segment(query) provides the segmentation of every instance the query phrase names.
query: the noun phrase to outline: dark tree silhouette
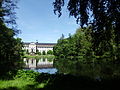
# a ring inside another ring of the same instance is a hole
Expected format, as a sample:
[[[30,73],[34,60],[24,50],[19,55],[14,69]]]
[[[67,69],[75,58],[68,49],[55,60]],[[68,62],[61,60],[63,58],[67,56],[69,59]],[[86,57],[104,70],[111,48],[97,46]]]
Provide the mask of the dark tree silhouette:
[[[68,0],[67,8],[70,16],[74,16],[76,19],[77,23],[79,23],[81,27],[87,26],[91,25],[93,29],[93,33],[92,37],[94,38],[93,42],[93,46],[94,52],[95,50],[98,55],[102,54],[102,51],[100,52],[98,52],[100,44],[101,43],[102,43],[104,47],[110,47],[110,41],[114,34],[114,38],[116,45],[118,51],[116,53],[119,53],[120,49],[119,44],[120,46],[120,29],[119,31],[120,20],[119,15],[120,17],[120,0]],[[56,0],[53,2],[54,8],[54,12],[56,15],[57,11],[58,13],[59,18],[62,14],[62,8],[67,2],[64,1],[66,0]],[[118,54],[117,57],[119,57],[120,55]],[[103,49],[101,46],[102,50],[104,50]]]
[[[120,15],[120,0],[68,0],[68,2],[67,9],[68,9],[70,13],[69,14],[70,16],[74,16],[77,20],[77,22],[80,22],[81,26],[85,25],[86,23],[86,25],[91,24],[95,26],[96,26],[96,30],[101,30],[105,28],[107,25],[107,27],[113,25],[117,28],[120,22],[120,19],[118,18]],[[53,2],[54,8],[55,15],[57,11],[58,13],[59,18],[62,14],[61,10],[64,5],[64,0],[55,0],[55,2]],[[89,19],[92,17],[93,17],[93,19]]]
[[[16,34],[17,28],[16,30],[16,25],[15,18],[16,20],[15,12],[15,8],[17,8],[16,6],[17,0],[0,0],[0,76],[1,76],[0,78],[2,78],[2,74],[3,76],[13,74],[12,72],[13,72],[20,68],[22,63],[21,57],[22,53],[22,44],[21,39],[17,38],[14,38],[14,37],[17,33]]]
[[[0,22],[5,23],[10,27],[13,29],[17,29],[14,27],[16,27],[16,23],[15,18],[16,20],[16,14],[15,9],[17,8],[17,4],[16,6],[18,0],[0,0]]]

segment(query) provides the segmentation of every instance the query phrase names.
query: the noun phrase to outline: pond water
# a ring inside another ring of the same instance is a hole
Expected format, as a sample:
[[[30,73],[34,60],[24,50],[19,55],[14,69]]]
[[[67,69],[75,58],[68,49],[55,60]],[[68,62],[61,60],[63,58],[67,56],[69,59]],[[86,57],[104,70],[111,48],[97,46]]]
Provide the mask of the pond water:
[[[83,76],[88,77],[94,79],[96,79],[100,81],[101,79],[114,78],[120,78],[120,64],[116,64],[111,62],[107,63],[109,62],[102,62],[86,63],[88,64],[75,60],[77,61],[67,60],[58,60],[54,61],[54,65],[53,63],[53,60],[49,60],[49,58],[32,59],[30,59],[24,58],[26,59],[24,59],[25,65],[25,69],[31,69],[38,72],[43,73],[55,74],[56,73],[69,74],[77,76]]]
[[[63,60],[58,60],[56,61],[55,62],[55,66],[57,69],[59,74],[60,73],[69,74],[77,76],[83,76],[88,77],[92,79],[96,79],[100,81],[100,80],[105,79],[119,78],[120,80],[120,64],[116,64],[112,62],[103,62],[105,61],[101,62],[103,61],[91,63],[85,63],[75,60],[77,61]]]
[[[57,71],[57,69],[53,67],[53,59],[45,58],[41,58],[37,59],[33,58],[24,58],[25,67],[23,67],[27,70],[33,70],[37,72],[44,73],[55,74]]]
[[[45,73],[54,74],[58,71],[57,70],[56,68],[44,68],[42,69],[36,69],[34,70],[41,73]]]

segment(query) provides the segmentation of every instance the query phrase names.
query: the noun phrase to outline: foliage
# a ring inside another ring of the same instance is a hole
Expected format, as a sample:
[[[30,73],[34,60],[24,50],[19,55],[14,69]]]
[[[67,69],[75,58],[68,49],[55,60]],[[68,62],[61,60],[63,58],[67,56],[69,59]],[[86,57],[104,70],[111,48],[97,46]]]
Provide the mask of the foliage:
[[[120,13],[119,8],[120,10],[120,1],[118,0],[96,0],[98,1],[94,0],[68,0],[68,2],[67,9],[69,10],[69,14],[70,16],[74,16],[77,20],[77,22],[80,22],[81,26],[86,25],[93,24],[91,25],[96,26],[93,28],[99,32],[102,30],[111,30],[112,28],[111,26],[113,25],[116,29],[116,34],[120,34],[118,33],[119,31],[118,32],[119,27],[118,29],[120,23],[120,19],[116,19],[119,17]],[[64,7],[65,2],[64,1],[66,0],[55,0],[55,2],[53,2],[54,8],[55,15],[57,11],[58,13],[58,15],[61,16],[62,12],[61,12],[63,5]],[[93,19],[90,18],[92,17]]]
[[[30,79],[30,81],[34,81],[39,74],[38,72],[35,72],[31,70],[18,70],[17,75],[16,73],[15,79],[20,79],[20,78],[24,80],[25,79],[29,81]]]
[[[39,50],[37,49],[36,48],[36,53],[34,54],[39,54]]]
[[[13,80],[5,80],[7,81],[0,80],[0,89],[3,90],[36,90],[40,89],[51,90],[59,90],[74,89],[72,90],[77,89],[75,90],[80,89],[90,89],[88,88],[95,89],[104,89],[109,88],[107,89],[114,88],[115,89],[119,88],[119,83],[118,85],[120,79],[116,78],[104,79],[100,81],[96,79],[96,80],[90,78],[86,76],[77,76],[66,74],[45,74],[43,73],[36,76],[36,80],[32,81],[34,80],[29,80],[25,78],[17,78]],[[91,68],[89,73],[91,74],[91,76],[95,74],[91,73],[90,73],[91,71],[92,70],[92,72],[94,72],[94,68],[93,71]],[[28,72],[30,71],[26,72],[27,76],[29,77],[30,72],[29,74]],[[86,70],[85,68],[84,68],[80,68],[85,71],[84,72],[85,74]],[[88,71],[89,71],[89,68],[92,66],[88,67],[90,66],[87,67]],[[95,72],[96,71],[98,70],[95,70]],[[106,74],[108,75],[107,72]],[[108,70],[107,68],[106,70]],[[34,72],[33,74],[35,74]]]
[[[63,36],[59,39],[57,45],[55,45],[54,49],[53,47],[54,54],[56,57],[57,58],[62,58],[77,59],[84,60],[86,58],[90,58],[91,55],[91,57],[93,56],[92,45],[91,40],[92,40],[91,36],[91,32],[90,28],[86,28],[82,29],[77,29],[76,33],[73,35],[69,35],[69,37],[64,39]]]
[[[46,55],[46,52],[44,51],[43,50],[42,55]]]
[[[116,60],[120,60],[120,29],[119,31],[120,19],[118,18],[120,15],[120,0],[68,0],[67,8],[70,16],[74,16],[77,20],[76,20],[79,24],[80,22],[81,27],[85,26],[89,26],[92,25],[92,29],[93,33],[92,38],[94,38],[93,42],[91,43],[95,43],[93,45],[95,52],[99,55],[103,55],[102,48],[105,49],[106,47],[105,53],[106,52],[108,52],[107,49],[110,51],[111,48],[112,52],[108,54],[111,54],[112,56],[113,51],[117,52],[116,53]],[[59,18],[62,14],[62,8],[65,4],[65,0],[55,0],[55,2],[53,2],[55,15],[58,11],[58,14]],[[115,47],[113,48],[113,43],[111,47],[111,42],[116,44],[114,44]],[[111,39],[113,39],[113,34],[114,35],[114,39],[112,42]],[[107,46],[109,48],[106,48]],[[96,47],[96,51],[95,49]],[[117,49],[115,50],[113,49]],[[100,53],[99,51],[100,49]]]
[[[18,70],[17,74],[14,78],[13,80],[0,80],[0,90],[34,90],[42,88],[44,88],[44,86],[45,86],[47,81],[43,83],[43,82],[38,83],[37,81],[36,83],[36,77],[37,79],[38,75],[42,75],[40,73],[29,70]]]
[[[3,76],[7,74],[8,75],[12,74],[15,71],[20,68],[21,68],[22,63],[22,59],[21,57],[23,54],[22,47],[22,43],[20,38],[14,38],[15,34],[16,36],[16,31],[17,31],[15,27],[14,26],[16,25],[15,20],[15,11],[14,11],[16,7],[16,0],[0,0],[0,73],[1,77],[3,74]]]
[[[48,50],[47,53],[49,55],[53,55],[53,51],[52,50]]]
[[[0,89],[3,90],[26,90],[27,88],[27,86],[31,85],[31,86],[35,84],[35,82],[26,80],[27,79],[22,80],[24,79],[16,79],[14,80],[10,80],[4,81],[0,80]],[[29,88],[29,90],[30,90],[30,89]]]
[[[21,67],[22,62],[22,58],[20,57],[23,55],[22,51],[23,53],[22,48],[22,43],[20,38],[14,38],[14,34],[13,30],[8,28],[3,24],[1,25],[3,29],[0,30],[0,74],[5,74],[7,72],[14,70],[16,70]]]
[[[42,53],[40,52],[38,52],[38,55],[42,55]]]
[[[115,41],[115,37],[114,32],[111,32],[111,38],[110,40],[106,40],[104,35],[106,35],[104,32],[102,36],[97,37],[94,35],[95,33],[96,32],[92,31],[92,27],[91,26],[86,28],[84,26],[83,30],[82,28],[77,29],[76,33],[73,35],[69,35],[69,37],[67,38],[63,38],[63,35],[58,41],[58,42],[53,49],[54,54],[56,59],[61,58],[63,58],[68,59],[68,58],[72,60],[73,59],[77,60],[77,59],[81,61],[93,62],[96,58],[98,60],[102,60],[104,59],[106,61],[116,61],[117,59],[117,55],[120,53],[117,53],[117,47]],[[99,41],[100,40],[102,41]]]
[[[10,29],[15,30],[13,31],[17,34],[19,31],[18,29],[17,31],[17,27],[16,29],[17,25],[15,20],[16,18],[16,14],[15,9],[17,8],[17,4],[18,0],[0,0],[0,26],[3,22],[4,23],[8,26],[10,27],[8,28],[12,28]],[[1,27],[1,29],[2,29],[2,28]]]
[[[54,58],[56,56],[52,55],[39,55],[33,56],[29,55],[25,55],[25,56],[22,57],[25,58]]]
[[[26,54],[29,54],[28,48],[26,51]]]

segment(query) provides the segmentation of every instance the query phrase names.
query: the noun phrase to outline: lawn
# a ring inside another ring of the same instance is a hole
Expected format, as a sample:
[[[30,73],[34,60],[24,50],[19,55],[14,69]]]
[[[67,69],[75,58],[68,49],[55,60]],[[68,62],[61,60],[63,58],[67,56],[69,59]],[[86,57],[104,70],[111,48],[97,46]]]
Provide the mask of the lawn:
[[[33,81],[20,79],[16,79],[14,80],[0,80],[0,90],[34,90],[42,88],[44,88],[45,84],[46,83],[38,83]]]

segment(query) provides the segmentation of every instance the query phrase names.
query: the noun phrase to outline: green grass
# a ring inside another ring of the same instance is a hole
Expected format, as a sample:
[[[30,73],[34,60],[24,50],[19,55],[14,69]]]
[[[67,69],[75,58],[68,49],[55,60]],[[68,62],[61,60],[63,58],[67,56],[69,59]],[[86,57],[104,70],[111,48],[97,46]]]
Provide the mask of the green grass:
[[[54,55],[37,55],[31,56],[33,55],[26,55],[28,54],[24,55],[23,57],[30,58],[54,58]]]
[[[12,80],[0,80],[0,90],[34,90],[38,89],[43,88],[48,84],[48,80],[44,80],[40,82],[37,82],[36,80],[38,76],[41,76],[41,74],[37,72],[35,72],[31,70],[18,70],[17,75],[16,73],[16,77],[15,75]]]
[[[34,89],[35,90],[35,89],[44,88],[44,85],[45,87],[46,83],[38,83],[33,81],[27,80],[23,79],[25,80],[21,79],[17,79],[13,80],[0,80],[0,90],[8,90],[13,89],[17,90],[15,89],[20,90],[30,90]]]
[[[33,85],[35,83],[30,81],[19,79],[15,79],[17,80],[10,80],[4,81],[0,81],[0,89],[6,89],[11,87],[15,87],[19,89],[25,88],[27,85]]]
[[[105,79],[107,80],[103,79],[102,81],[95,80],[87,77],[81,76],[77,77],[79,76],[66,75],[62,74],[56,74],[52,75],[48,74],[40,74],[35,81],[27,79],[19,78],[12,80],[0,80],[0,90],[42,90],[40,89],[45,90],[87,90],[91,89],[98,90],[102,90],[107,88],[108,89],[114,88],[115,89],[119,88],[119,86],[120,80],[116,78],[117,79]],[[29,77],[29,76],[30,75],[26,76]]]

